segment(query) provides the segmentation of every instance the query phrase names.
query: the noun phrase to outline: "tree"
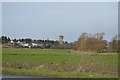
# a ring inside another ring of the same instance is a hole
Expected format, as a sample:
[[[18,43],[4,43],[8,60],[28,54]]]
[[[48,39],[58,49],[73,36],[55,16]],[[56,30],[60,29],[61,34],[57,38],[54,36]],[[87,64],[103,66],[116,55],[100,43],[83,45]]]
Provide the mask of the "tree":
[[[83,32],[80,36],[80,37],[76,43],[75,42],[75,46],[74,49],[82,51],[90,51],[99,52],[104,49],[105,45],[103,38],[104,34],[102,33],[98,33],[92,36],[92,34],[84,33]]]
[[[24,39],[19,39],[20,42],[24,42],[26,40]]]
[[[0,36],[0,43],[2,43],[2,38]]]
[[[27,43],[31,43],[32,41],[32,39],[28,38],[26,38],[25,41]]]
[[[2,39],[2,43],[9,43],[7,42],[11,41],[9,37],[5,36],[2,36],[1,39]]]
[[[13,39],[14,43],[15,42],[19,41],[17,39]]]
[[[115,35],[110,43],[109,47],[112,52],[120,52],[120,33],[119,35]]]

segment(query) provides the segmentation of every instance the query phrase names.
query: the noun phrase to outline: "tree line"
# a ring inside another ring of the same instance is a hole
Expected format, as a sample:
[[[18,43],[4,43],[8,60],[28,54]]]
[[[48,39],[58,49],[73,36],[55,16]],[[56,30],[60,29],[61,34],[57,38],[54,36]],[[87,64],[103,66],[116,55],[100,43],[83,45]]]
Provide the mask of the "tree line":
[[[84,51],[89,52],[87,51],[94,52],[98,52],[96,53],[105,52],[120,52],[120,40],[118,39],[120,36],[120,35],[118,35],[114,36],[112,40],[109,42],[106,40],[104,40],[104,37],[105,33],[98,33],[91,35],[93,34],[86,33],[82,33],[79,38],[78,41],[75,42],[74,48],[75,50]]]
[[[14,41],[16,47],[17,43],[17,42],[30,43],[37,43],[39,45],[43,45],[39,48],[46,49],[72,49],[81,51],[86,52],[98,52],[96,53],[105,52],[120,52],[120,34],[118,35],[113,36],[112,40],[109,43],[106,39],[105,41],[104,38],[105,33],[101,32],[103,33],[100,33],[92,34],[86,33],[85,32],[81,34],[77,41],[76,41],[72,43],[68,43],[67,41],[63,42],[65,43],[61,45],[60,43],[59,45],[59,41],[49,40],[44,40],[38,39],[38,40],[36,39],[32,40],[31,38],[21,39],[10,39],[9,37],[5,36],[0,37],[0,42],[3,44],[10,43],[10,41]]]
[[[7,43],[11,41],[11,39],[10,38],[6,36],[2,36],[1,38],[0,36],[0,43]]]
[[[10,39],[10,38],[6,36],[2,36],[0,39],[1,43],[4,44],[11,43],[12,40],[14,43],[14,45],[12,46],[16,47],[20,47],[18,42],[23,43],[28,43],[29,44],[34,43],[38,44],[38,48],[47,49],[71,49],[73,45],[71,44],[73,43],[68,43],[67,41],[63,42],[65,43],[61,45],[60,43],[59,45],[59,41],[55,40],[57,41],[51,40],[46,40],[36,39],[32,40],[31,38],[19,39]]]

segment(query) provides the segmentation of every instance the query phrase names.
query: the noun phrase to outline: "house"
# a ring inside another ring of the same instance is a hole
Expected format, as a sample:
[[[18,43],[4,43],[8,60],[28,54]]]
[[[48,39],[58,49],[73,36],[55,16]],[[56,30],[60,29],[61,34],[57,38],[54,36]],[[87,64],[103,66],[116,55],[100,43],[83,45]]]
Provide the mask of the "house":
[[[34,47],[38,46],[38,44],[34,43],[32,43],[33,48]]]
[[[22,47],[24,47],[29,48],[29,44],[27,43],[22,43]]]
[[[14,44],[14,41],[12,40],[11,39],[10,44]]]

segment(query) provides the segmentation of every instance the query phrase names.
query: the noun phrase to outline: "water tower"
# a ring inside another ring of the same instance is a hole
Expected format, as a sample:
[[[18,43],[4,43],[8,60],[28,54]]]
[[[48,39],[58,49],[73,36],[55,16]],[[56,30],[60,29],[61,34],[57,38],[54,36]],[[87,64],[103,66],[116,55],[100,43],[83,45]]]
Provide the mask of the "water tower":
[[[63,38],[64,38],[61,34],[59,37],[59,44],[63,44],[64,43]]]

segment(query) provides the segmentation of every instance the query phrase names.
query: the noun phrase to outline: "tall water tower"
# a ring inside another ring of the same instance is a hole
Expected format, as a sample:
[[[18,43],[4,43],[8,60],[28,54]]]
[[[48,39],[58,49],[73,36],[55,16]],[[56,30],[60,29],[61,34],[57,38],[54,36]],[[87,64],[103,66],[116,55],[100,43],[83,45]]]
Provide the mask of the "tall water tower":
[[[61,34],[59,37],[59,44],[63,44],[65,42],[63,40],[64,38]]]

